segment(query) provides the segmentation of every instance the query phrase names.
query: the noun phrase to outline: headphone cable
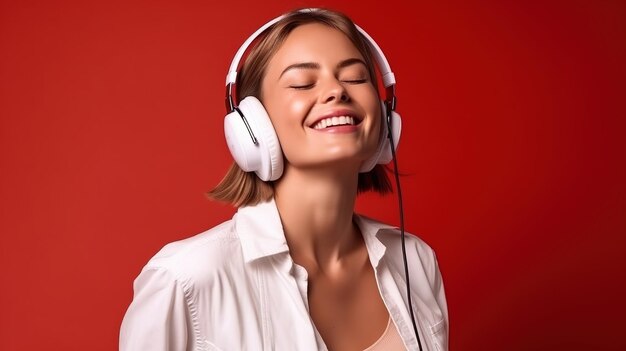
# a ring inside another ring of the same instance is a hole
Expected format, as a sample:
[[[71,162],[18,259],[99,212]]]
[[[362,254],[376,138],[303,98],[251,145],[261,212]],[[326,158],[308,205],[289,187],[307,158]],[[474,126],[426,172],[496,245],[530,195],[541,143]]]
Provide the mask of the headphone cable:
[[[422,351],[422,347],[415,318],[413,311],[411,297],[408,264],[405,245],[405,235],[404,224],[403,205],[401,189],[396,154],[391,125],[391,109],[387,109],[387,123],[388,133],[394,168],[394,176],[396,184],[399,209],[401,239],[401,243],[404,266],[407,290],[407,300],[412,323],[420,351]]]

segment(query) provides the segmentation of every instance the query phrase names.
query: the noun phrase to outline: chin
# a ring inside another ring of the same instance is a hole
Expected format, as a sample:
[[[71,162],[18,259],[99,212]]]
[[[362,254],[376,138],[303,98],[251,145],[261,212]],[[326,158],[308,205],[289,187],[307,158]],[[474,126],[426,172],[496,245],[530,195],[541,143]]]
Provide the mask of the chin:
[[[362,163],[367,159],[361,155],[357,154],[350,154],[343,153],[339,154],[328,155],[324,157],[318,157],[321,155],[316,155],[317,157],[306,160],[294,160],[297,162],[288,162],[296,167],[300,168],[313,169],[317,168],[321,169],[329,167],[336,168],[354,169],[359,170]]]

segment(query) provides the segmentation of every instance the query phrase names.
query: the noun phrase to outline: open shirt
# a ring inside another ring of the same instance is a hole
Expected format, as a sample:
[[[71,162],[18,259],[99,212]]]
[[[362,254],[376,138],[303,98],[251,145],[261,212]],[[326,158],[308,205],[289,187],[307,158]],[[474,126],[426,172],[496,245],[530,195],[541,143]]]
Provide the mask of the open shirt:
[[[166,245],[148,262],[134,282],[134,298],[123,319],[120,335],[120,351],[149,350],[153,351],[214,350],[328,350],[310,317],[307,294],[307,271],[291,259],[276,204],[272,201],[240,208],[232,219],[195,236]],[[382,299],[407,349],[417,350],[418,346],[408,309],[400,230],[356,214],[353,219],[362,234]],[[448,350],[448,315],[443,283],[434,252],[428,245],[416,236],[407,234],[405,242],[409,266],[412,304],[423,350]]]

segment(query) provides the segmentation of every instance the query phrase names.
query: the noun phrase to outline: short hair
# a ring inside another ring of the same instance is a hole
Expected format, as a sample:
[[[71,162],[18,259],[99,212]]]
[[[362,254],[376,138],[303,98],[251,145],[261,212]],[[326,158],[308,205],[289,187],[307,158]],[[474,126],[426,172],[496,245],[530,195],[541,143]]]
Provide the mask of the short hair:
[[[315,11],[305,11],[297,10],[290,12],[262,33],[246,58],[242,67],[238,72],[236,86],[236,98],[239,102],[241,97],[254,96],[260,99],[262,82],[269,62],[291,32],[296,28],[302,25],[312,23],[320,23],[340,31],[348,37],[363,57],[376,92],[380,96],[374,61],[368,42],[359,31],[352,20],[342,13],[326,9],[319,9]],[[220,183],[212,190],[207,193],[208,197],[215,200],[229,203],[236,207],[253,205],[270,200],[274,193],[273,182],[266,182],[257,177],[254,172],[245,172],[234,162]],[[358,192],[373,191],[383,194],[391,192],[392,188],[384,167],[377,164],[372,170],[366,173],[358,173]]]

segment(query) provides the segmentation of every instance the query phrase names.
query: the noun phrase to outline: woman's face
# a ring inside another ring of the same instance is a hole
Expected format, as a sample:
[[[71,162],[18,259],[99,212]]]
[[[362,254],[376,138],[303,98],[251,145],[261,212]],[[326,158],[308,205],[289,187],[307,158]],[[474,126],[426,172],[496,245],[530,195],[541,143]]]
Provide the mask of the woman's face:
[[[362,56],[348,38],[340,31],[321,24],[314,23],[300,26],[293,30],[270,61],[262,83],[261,100],[269,115],[281,144],[287,162],[286,167],[306,167],[339,166],[357,169],[363,161],[372,155],[377,145],[380,133],[381,108],[380,101]]]

